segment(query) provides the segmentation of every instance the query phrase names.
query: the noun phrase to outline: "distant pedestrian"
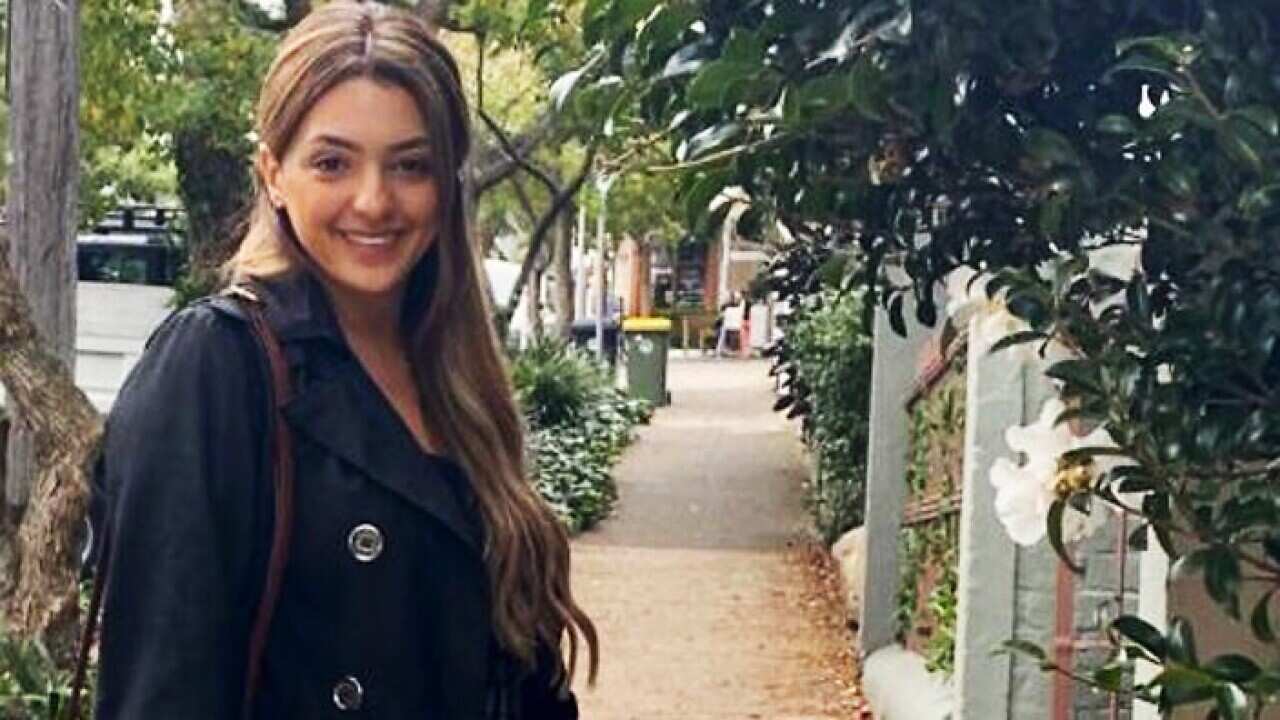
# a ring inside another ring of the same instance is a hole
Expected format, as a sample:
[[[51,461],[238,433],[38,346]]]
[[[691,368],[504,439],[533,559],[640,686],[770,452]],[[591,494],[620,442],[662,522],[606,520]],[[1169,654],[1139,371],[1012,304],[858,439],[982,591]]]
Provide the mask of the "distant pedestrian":
[[[719,358],[723,356],[731,342],[735,351],[740,349],[743,325],[743,308],[736,293],[721,309],[721,319],[715,355]]]

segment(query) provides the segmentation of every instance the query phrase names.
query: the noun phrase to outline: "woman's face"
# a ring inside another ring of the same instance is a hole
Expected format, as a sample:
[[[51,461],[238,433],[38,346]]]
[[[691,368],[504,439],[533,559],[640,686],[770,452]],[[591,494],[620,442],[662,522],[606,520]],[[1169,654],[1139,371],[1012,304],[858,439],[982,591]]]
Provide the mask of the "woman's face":
[[[294,140],[282,158],[276,158],[265,145],[260,150],[259,167],[273,204],[286,210],[302,247],[319,267],[332,291],[342,296],[398,300],[413,268],[436,239],[439,214],[439,187],[434,177],[426,124],[409,92],[398,86],[362,77],[345,81],[324,94],[303,119]]]

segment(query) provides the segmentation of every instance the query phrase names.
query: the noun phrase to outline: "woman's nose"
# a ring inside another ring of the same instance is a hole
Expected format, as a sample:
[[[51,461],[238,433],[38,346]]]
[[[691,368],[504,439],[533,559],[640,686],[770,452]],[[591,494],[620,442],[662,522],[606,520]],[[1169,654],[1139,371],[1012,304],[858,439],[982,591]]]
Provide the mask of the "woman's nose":
[[[353,203],[353,209],[358,213],[372,219],[381,219],[389,213],[393,204],[390,186],[381,168],[369,168],[361,174]]]

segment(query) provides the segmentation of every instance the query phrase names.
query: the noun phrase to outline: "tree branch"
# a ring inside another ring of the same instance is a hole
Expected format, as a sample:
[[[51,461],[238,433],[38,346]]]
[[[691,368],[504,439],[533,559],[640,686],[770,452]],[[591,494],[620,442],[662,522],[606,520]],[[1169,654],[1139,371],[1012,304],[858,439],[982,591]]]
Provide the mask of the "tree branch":
[[[541,217],[530,238],[528,248],[515,284],[512,289],[507,305],[508,312],[513,312],[524,289],[526,283],[536,263],[544,238],[557,219],[580,189],[590,172],[599,148],[598,143],[592,142],[576,175],[563,189],[554,194],[550,207]]]
[[[556,133],[558,116],[553,108],[549,108],[526,130],[513,137],[506,133],[507,145],[515,151],[515,156],[500,144],[491,146],[477,156],[473,164],[477,169],[473,176],[475,192],[478,197],[503,181],[520,168],[520,164],[512,157],[524,159],[537,148],[554,137]]]

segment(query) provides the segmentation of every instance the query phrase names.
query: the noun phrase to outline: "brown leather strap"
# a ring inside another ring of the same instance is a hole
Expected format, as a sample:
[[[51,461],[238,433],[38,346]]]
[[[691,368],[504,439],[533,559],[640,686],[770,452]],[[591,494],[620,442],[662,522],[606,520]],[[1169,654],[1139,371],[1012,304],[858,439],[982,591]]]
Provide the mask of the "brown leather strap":
[[[103,535],[99,544],[99,554],[95,569],[93,588],[87,615],[81,637],[73,679],[68,714],[68,720],[79,720],[81,713],[81,700],[86,680],[90,649],[96,633],[102,603],[105,584],[105,574],[108,568],[110,553],[110,522],[104,522]]]
[[[275,511],[273,535],[266,578],[249,641],[242,718],[250,720],[262,673],[262,661],[271,624],[288,560],[293,522],[294,498],[294,462],[292,436],[282,410],[292,397],[292,388],[287,364],[277,339],[265,320],[260,303],[246,300],[240,304],[247,310],[253,330],[264,350],[270,367],[272,407],[272,446]]]
[[[287,364],[277,339],[264,318],[260,302],[250,289],[238,286],[229,289],[225,294],[238,299],[263,350],[269,366],[271,407],[269,418],[272,434],[271,452],[274,494],[274,527],[266,577],[249,640],[242,714],[243,720],[251,720],[254,702],[261,679],[261,667],[271,623],[288,559],[293,522],[294,470],[292,437],[282,409],[292,396],[292,386]],[[110,555],[111,523],[106,521],[103,528],[90,603],[80,642],[67,715],[68,720],[79,720],[81,716],[81,698],[85,685],[90,649],[95,639],[109,567]]]

